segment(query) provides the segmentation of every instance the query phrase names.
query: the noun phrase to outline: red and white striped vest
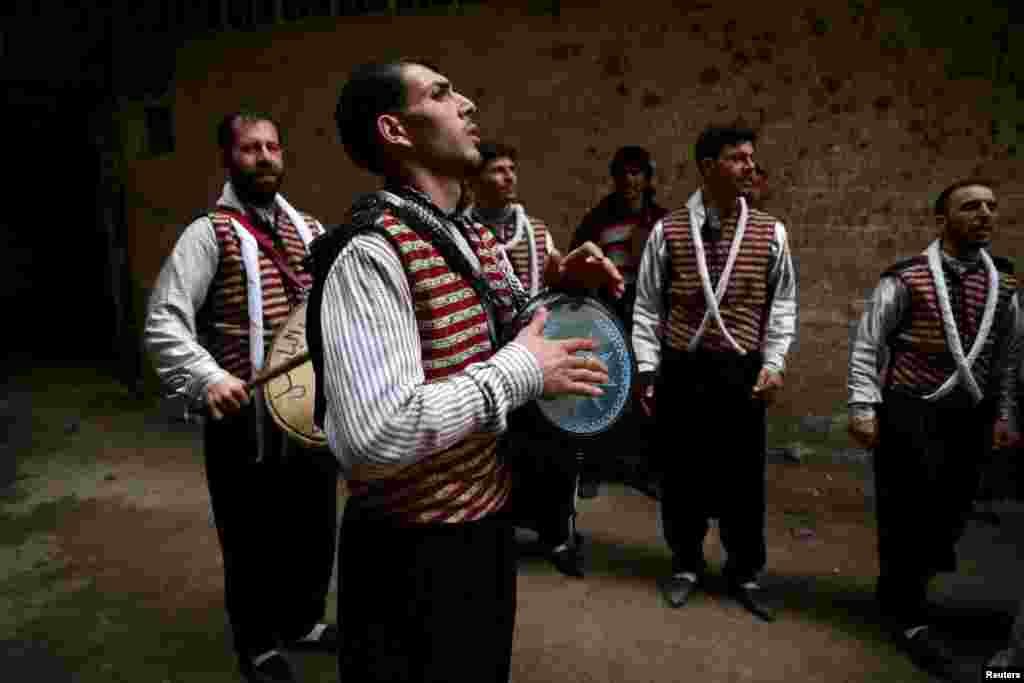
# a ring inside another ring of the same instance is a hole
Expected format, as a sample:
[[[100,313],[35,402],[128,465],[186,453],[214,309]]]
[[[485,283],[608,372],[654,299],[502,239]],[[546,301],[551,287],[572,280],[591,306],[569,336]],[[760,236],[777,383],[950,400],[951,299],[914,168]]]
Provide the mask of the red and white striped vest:
[[[477,434],[444,451],[407,466],[355,465],[348,480],[351,495],[359,498],[359,507],[403,524],[452,523],[476,520],[501,509],[510,494],[511,482],[509,470],[497,457],[498,434]],[[379,223],[401,259],[411,287],[420,336],[426,382],[436,382],[463,370],[470,364],[487,360],[495,351],[490,340],[486,315],[478,296],[467,281],[449,268],[439,251],[389,212],[385,212]],[[476,225],[467,239],[480,261],[482,273],[504,300],[510,300],[510,293],[499,265],[497,243],[489,229]],[[502,323],[510,322],[517,312],[511,306],[497,313]]]
[[[515,273],[528,293],[531,287],[530,276],[530,265],[529,242],[524,234],[513,246],[504,249]],[[537,250],[537,269],[538,277],[542,280],[538,284],[538,289],[543,289],[543,275],[547,265],[549,232],[547,226],[542,220],[528,215],[527,219],[533,228],[535,245]],[[497,228],[493,225],[483,224],[491,229],[492,233],[497,234]]]
[[[252,375],[252,364],[250,359],[249,318],[246,280],[240,242],[228,215],[215,210],[207,214],[213,225],[220,253],[220,262],[201,315],[203,332],[208,340],[206,345],[220,366],[235,376],[246,380]],[[268,345],[278,327],[285,322],[293,307],[301,301],[301,293],[295,291],[271,260],[260,249],[259,266],[262,289],[264,336]],[[312,277],[304,270],[303,261],[307,253],[303,242],[297,230],[282,211],[278,220],[278,229],[284,245],[286,261],[307,289],[312,283]],[[324,231],[316,220],[305,214],[301,214],[315,237]]]
[[[759,350],[762,344],[766,314],[771,299],[767,290],[772,245],[775,235],[776,218],[751,208],[741,246],[720,309],[722,319],[730,334],[746,352]],[[664,235],[670,259],[668,315],[664,339],[668,347],[684,352],[699,328],[706,309],[705,297],[697,267],[696,252],[691,236],[689,208],[685,206],[673,211],[663,219]],[[713,320],[708,320],[701,338],[700,347],[708,350],[735,352]],[[737,218],[735,214],[722,222],[721,245],[730,245],[736,230]],[[707,248],[709,265],[713,256]],[[712,281],[712,289],[716,288],[718,282]]]
[[[956,372],[957,366],[948,347],[934,284],[926,256],[921,255],[902,261],[886,271],[885,275],[898,277],[910,293],[911,305],[904,324],[891,335],[888,342],[892,352],[887,378],[888,385],[918,396],[926,396],[934,391]],[[988,290],[987,276],[984,268],[979,267],[961,280],[947,271],[946,280],[948,289],[960,288],[949,293],[965,354],[970,350],[980,326]],[[1002,269],[1010,269],[1003,259],[994,259],[1000,270],[999,294],[994,325],[971,370],[986,397],[995,389],[990,380],[994,353],[999,339],[999,327],[1017,287],[1016,277]]]

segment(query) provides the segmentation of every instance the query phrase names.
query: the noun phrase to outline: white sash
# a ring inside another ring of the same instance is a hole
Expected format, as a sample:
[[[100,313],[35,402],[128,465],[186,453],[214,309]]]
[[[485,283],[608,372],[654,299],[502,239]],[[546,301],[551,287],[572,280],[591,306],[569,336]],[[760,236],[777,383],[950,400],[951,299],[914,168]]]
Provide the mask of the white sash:
[[[524,208],[521,204],[517,203],[512,206],[515,216],[515,231],[511,239],[506,243],[498,242],[498,248],[503,254],[512,249],[525,236],[528,248],[529,278],[528,290],[530,297],[536,296],[540,290],[539,256],[537,250],[535,234],[532,225],[528,219]]]
[[[927,249],[928,267],[935,287],[947,343],[957,365],[957,370],[932,394],[925,396],[925,400],[936,400],[949,394],[957,384],[962,382],[977,403],[983,399],[983,393],[974,376],[971,369],[986,341],[991,330],[998,302],[999,276],[992,259],[984,249],[980,249],[980,256],[985,267],[989,285],[982,319],[979,330],[969,353],[965,356],[951,307],[948,291],[942,265],[939,240],[934,240]]]
[[[690,207],[690,224],[691,238],[694,244],[697,266],[706,302],[706,310],[699,327],[688,345],[688,351],[695,351],[704,333],[709,317],[714,319],[716,324],[732,347],[742,356],[747,352],[739,345],[726,328],[720,314],[719,305],[726,291],[745,231],[748,219],[748,210],[744,197],[738,197],[740,208],[740,215],[724,269],[720,276],[716,291],[712,291],[701,230],[696,219],[694,207]]]
[[[263,303],[261,275],[259,265],[259,246],[253,235],[232,217],[231,224],[239,239],[245,279],[247,284],[247,295],[249,322],[250,359],[253,378],[263,368],[265,357],[265,343],[263,331]],[[303,217],[278,193],[274,199],[295,227],[307,250],[312,239],[312,234]],[[256,388],[254,397],[256,416],[256,426],[258,450],[257,461],[262,461],[264,452],[263,426],[265,405],[262,385]],[[236,197],[229,181],[224,190],[224,196]]]

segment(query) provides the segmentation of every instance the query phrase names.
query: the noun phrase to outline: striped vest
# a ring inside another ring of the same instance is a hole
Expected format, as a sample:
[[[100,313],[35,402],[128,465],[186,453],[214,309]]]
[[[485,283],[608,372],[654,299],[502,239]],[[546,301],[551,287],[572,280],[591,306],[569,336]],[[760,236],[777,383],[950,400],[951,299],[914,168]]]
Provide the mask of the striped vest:
[[[910,295],[910,311],[905,316],[905,321],[887,340],[892,353],[887,376],[887,385],[918,396],[930,394],[956,372],[957,366],[948,347],[935,289],[926,256],[920,255],[897,263],[882,275],[897,277],[905,286]],[[988,287],[985,269],[980,267],[961,279],[946,267],[945,272],[951,304],[965,354],[970,351],[981,323]],[[999,338],[1000,321],[1004,319],[1017,284],[1010,264],[1003,259],[993,258],[1000,272],[999,295],[993,327],[971,370],[987,398],[996,390],[993,373],[993,359]]]
[[[206,346],[220,366],[236,377],[247,379],[252,375],[252,364],[250,359],[249,318],[246,280],[240,242],[229,218],[226,214],[213,210],[208,215],[213,225],[220,254],[220,262],[201,314],[203,332],[207,338]],[[302,301],[304,294],[295,290],[261,249],[259,253],[259,265],[262,289],[264,336],[268,345],[278,327],[285,322],[293,307]],[[306,255],[306,249],[296,229],[282,211],[278,219],[278,229],[284,245],[286,261],[308,290],[313,278],[304,269],[303,260]],[[307,214],[301,214],[315,237],[323,232],[319,223]]]
[[[348,480],[351,496],[358,498],[359,508],[406,525],[429,523],[454,523],[476,520],[501,509],[509,495],[511,483],[509,468],[497,458],[498,434],[476,434],[446,450],[404,467],[367,465],[355,465]],[[450,269],[437,249],[388,212],[377,222],[399,255],[409,279],[421,341],[423,364],[426,382],[436,382],[462,371],[470,364],[487,360],[494,352],[489,336],[486,314],[479,298],[465,279]],[[511,295],[498,262],[497,241],[488,229],[475,224],[475,231],[467,236],[480,261],[483,275],[505,301]],[[510,322],[517,311],[512,306],[497,312],[501,323]]]
[[[515,273],[528,293],[531,287],[530,276],[530,266],[529,241],[524,233],[515,244],[504,249]],[[527,215],[527,219],[533,229],[535,243],[537,251],[537,271],[539,279],[538,288],[543,290],[543,275],[547,265],[549,232],[546,224],[540,219]],[[501,226],[484,224],[496,235]]]
[[[776,218],[751,208],[743,239],[728,286],[720,305],[721,317],[730,334],[746,352],[760,350],[770,296],[767,290],[771,259],[771,247],[774,241]],[[706,309],[705,297],[697,267],[696,254],[690,231],[689,207],[684,206],[672,212],[663,219],[664,235],[669,256],[668,317],[665,329],[665,343],[674,350],[685,351],[699,328]],[[701,337],[700,347],[712,351],[735,352],[714,321],[710,318]],[[712,251],[705,241],[709,272],[720,273],[725,263],[725,253],[735,233],[738,216],[734,215],[722,223],[721,245],[723,254],[717,268],[712,268]],[[712,289],[716,288],[717,282],[712,274]]]

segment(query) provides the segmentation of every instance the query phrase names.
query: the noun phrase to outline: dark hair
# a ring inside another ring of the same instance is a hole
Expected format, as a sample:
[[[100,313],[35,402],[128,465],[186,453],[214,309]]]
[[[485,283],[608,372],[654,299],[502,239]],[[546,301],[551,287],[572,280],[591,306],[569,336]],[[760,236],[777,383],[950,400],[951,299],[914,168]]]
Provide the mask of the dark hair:
[[[335,110],[334,116],[340,138],[349,157],[358,166],[378,175],[385,173],[378,153],[377,120],[382,113],[403,110],[407,105],[407,90],[402,75],[403,67],[416,64],[438,71],[430,62],[420,59],[399,58],[389,61],[367,63],[356,67],[342,88]]]
[[[617,150],[609,166],[609,172],[612,177],[622,174],[626,166],[633,164],[641,166],[644,170],[645,175],[649,179],[652,177],[655,166],[648,151],[644,148],[639,146],[624,146]]]
[[[218,124],[216,131],[217,145],[226,152],[231,149],[235,141],[235,132],[234,127],[237,122],[253,123],[263,121],[270,122],[275,128],[280,142],[284,144],[284,133],[280,124],[277,120],[265,112],[254,110],[240,110],[225,115]]]
[[[498,158],[508,158],[515,162],[517,161],[517,150],[512,146],[498,142],[486,141],[477,146],[481,156],[481,169],[489,162]]]
[[[705,159],[717,159],[725,146],[747,143],[756,144],[757,134],[752,130],[747,128],[727,126],[708,126],[699,136],[695,145],[695,160],[702,173],[701,162]]]
[[[943,190],[939,195],[934,204],[934,211],[936,216],[946,215],[948,199],[955,192],[959,189],[970,186],[982,186],[992,189],[996,186],[990,179],[978,177],[970,177],[955,182]]]

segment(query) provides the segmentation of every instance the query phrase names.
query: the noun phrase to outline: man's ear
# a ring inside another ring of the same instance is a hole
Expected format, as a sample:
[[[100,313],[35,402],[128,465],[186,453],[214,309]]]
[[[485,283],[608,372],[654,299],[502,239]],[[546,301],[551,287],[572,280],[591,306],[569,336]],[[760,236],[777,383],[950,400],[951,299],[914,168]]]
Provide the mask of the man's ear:
[[[395,114],[381,114],[377,120],[377,133],[385,143],[411,147],[412,141],[402,121]]]

